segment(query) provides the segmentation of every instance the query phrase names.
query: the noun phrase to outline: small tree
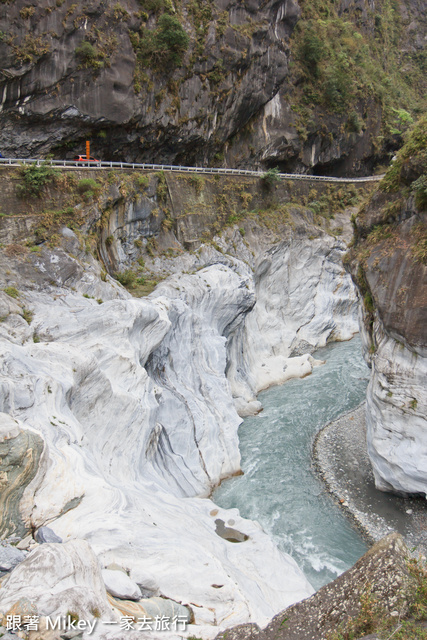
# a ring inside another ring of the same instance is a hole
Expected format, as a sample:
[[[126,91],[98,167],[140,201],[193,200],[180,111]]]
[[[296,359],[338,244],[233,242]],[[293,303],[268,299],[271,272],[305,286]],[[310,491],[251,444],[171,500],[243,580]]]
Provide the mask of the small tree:
[[[312,76],[317,77],[319,74],[319,64],[325,54],[325,44],[310,27],[305,33],[299,49],[299,56],[306,69]]]
[[[189,45],[189,37],[176,17],[165,13],[160,17],[157,30],[155,36],[155,40],[159,55],[169,64],[175,67],[181,65],[183,56]]]
[[[427,210],[427,174],[422,174],[418,179],[413,182],[411,186],[414,191],[415,195],[415,200],[417,207],[421,210]]]
[[[280,182],[279,170],[276,166],[275,168],[270,168],[267,172],[263,174],[262,178],[261,178],[264,184],[269,188],[270,188],[274,186],[279,182]]]

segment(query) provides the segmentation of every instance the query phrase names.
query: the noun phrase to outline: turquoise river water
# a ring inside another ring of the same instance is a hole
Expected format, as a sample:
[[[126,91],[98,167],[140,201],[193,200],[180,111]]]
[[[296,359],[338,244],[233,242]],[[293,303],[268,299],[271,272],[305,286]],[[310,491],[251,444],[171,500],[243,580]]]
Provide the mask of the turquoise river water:
[[[222,507],[239,509],[242,516],[258,521],[266,532],[271,535],[280,549],[290,554],[302,569],[314,588],[318,589],[351,566],[367,549],[365,542],[326,491],[311,465],[311,455],[314,436],[325,424],[358,405],[364,398],[369,372],[361,354],[361,343],[358,337],[346,343],[336,343],[318,351],[314,355],[317,359],[326,360],[326,364],[315,368],[312,374],[304,379],[294,379],[261,393],[259,397],[264,409],[259,415],[245,419],[239,430],[243,475],[224,481],[213,496],[213,500]]]

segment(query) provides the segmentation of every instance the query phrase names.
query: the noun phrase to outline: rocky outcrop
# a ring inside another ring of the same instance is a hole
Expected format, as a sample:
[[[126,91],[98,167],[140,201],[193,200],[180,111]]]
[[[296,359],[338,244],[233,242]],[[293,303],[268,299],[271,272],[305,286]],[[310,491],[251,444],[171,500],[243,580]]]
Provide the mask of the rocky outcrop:
[[[423,51],[426,29],[423,8],[419,2],[407,0],[397,7],[385,4],[372,9],[366,0],[314,7],[296,0],[263,2],[164,0],[142,4],[134,0],[113,4],[103,0],[50,3],[44,0],[32,6],[20,0],[1,6],[0,19],[1,96],[0,149],[5,157],[42,157],[51,152],[61,158],[84,152],[84,141],[90,138],[94,155],[103,159],[185,164],[226,163],[230,166],[280,166],[284,171],[365,173],[398,142],[394,112],[411,104],[400,96],[406,91],[416,104],[423,92]],[[405,86],[399,95],[392,90],[401,82]],[[324,45],[329,41],[337,41],[337,48]]]
[[[54,618],[66,614],[67,610],[83,620],[91,620],[96,612],[96,617],[103,616],[111,617],[113,613],[108,600],[98,561],[89,544],[82,540],[71,540],[63,545],[55,544],[43,544],[34,549],[22,563],[9,575],[3,578],[1,585],[0,606],[4,616],[21,598],[37,603],[37,609],[42,615]]]
[[[21,500],[17,490],[11,499],[28,529],[54,521],[54,530],[64,541],[80,536],[88,539],[104,565],[116,562],[129,569],[131,579],[170,598],[195,605],[195,620],[198,625],[223,625],[225,620],[265,619],[285,603],[304,597],[312,590],[292,559],[282,556],[257,525],[241,519],[237,512],[217,509],[211,501],[194,497],[207,494],[221,478],[239,470],[237,431],[239,421],[225,376],[226,356],[225,328],[242,317],[254,302],[251,282],[245,265],[226,266],[217,264],[193,274],[172,279],[151,300],[117,299],[102,304],[65,289],[56,301],[47,292],[27,291],[24,298],[34,311],[31,330],[37,333],[37,343],[25,333],[15,334],[16,343],[3,340],[3,379],[2,410],[20,418],[21,428],[35,431],[48,449],[48,465],[40,466],[28,500]],[[232,517],[236,528],[248,538],[236,545],[217,535],[215,521],[219,517],[227,523]],[[182,579],[191,564],[195,580]]]
[[[0,507],[2,515],[0,526],[0,538],[6,538],[12,535],[22,536],[26,533],[27,529],[22,519],[19,506],[36,475],[41,463],[44,447],[43,439],[35,432],[19,428],[18,423],[7,414],[1,413],[0,418]]]
[[[24,495],[12,487],[10,501],[28,533],[47,525],[65,542],[82,538],[90,543],[103,568],[118,564],[145,595],[161,596],[193,608],[196,635],[210,637],[221,628],[250,619],[263,624],[280,609],[309,595],[313,591],[292,559],[280,553],[258,524],[241,518],[236,510],[219,509],[207,496],[222,479],[240,471],[237,430],[241,421],[234,406],[232,389],[241,413],[259,410],[255,395],[258,388],[293,375],[306,375],[312,370],[311,350],[329,340],[348,337],[356,331],[355,302],[350,280],[339,263],[346,244],[332,232],[343,233],[344,214],[332,221],[290,201],[289,184],[265,193],[268,207],[227,222],[240,201],[254,198],[254,204],[262,204],[255,185],[214,182],[197,194],[198,185],[188,185],[188,208],[199,205],[194,216],[184,216],[183,182],[156,175],[135,191],[134,175],[118,186],[108,182],[98,201],[86,203],[88,214],[80,231],[61,227],[45,233],[46,241],[4,230],[9,243],[0,256],[5,317],[0,325],[2,346],[1,410],[15,421],[13,429],[37,434],[44,452]],[[147,298],[135,298],[109,276],[91,253],[90,247],[112,272],[171,273]],[[252,356],[235,368],[233,359],[255,338],[256,324],[271,325],[271,335],[278,335],[278,326],[271,323],[276,310],[286,320],[299,304],[298,319],[287,327],[286,340],[251,347]],[[257,380],[256,348],[269,368],[268,379]],[[220,187],[229,195],[223,207],[213,211]],[[134,605],[129,601],[119,609],[128,615]],[[195,251],[184,253],[184,245],[191,240]],[[165,202],[161,186],[166,184],[169,195]],[[275,287],[275,277],[283,278],[283,287]],[[38,240],[35,252],[24,248]],[[96,228],[98,243],[89,243]],[[200,235],[211,229],[206,244]],[[187,579],[188,566],[192,566],[192,580]],[[58,246],[48,246],[54,234]],[[208,211],[201,213],[203,197]],[[217,224],[222,232],[212,237]],[[161,212],[151,214],[154,203]]]
[[[425,118],[415,128],[378,190],[356,220],[358,240],[350,258],[353,275],[364,300],[361,323],[365,344],[366,356],[372,365],[372,373],[367,395],[368,450],[372,462],[377,488],[388,491],[427,494],[426,422],[427,408],[424,390],[427,370],[427,336],[425,323],[427,303],[426,231],[427,227],[425,189],[427,162],[425,153],[426,123]]]
[[[268,249],[257,258],[255,269],[256,304],[248,315],[244,326],[240,327],[231,341],[228,375],[234,394],[243,413],[260,405],[255,400],[257,393],[273,384],[280,384],[293,377],[302,377],[309,374],[316,362],[310,354],[316,349],[333,340],[349,340],[356,332],[356,303],[355,292],[345,273],[342,263],[345,244],[330,236],[308,239],[306,235],[297,235]],[[245,408],[245,402],[250,402],[249,408]]]
[[[408,550],[398,534],[391,534],[377,543],[351,568],[331,583],[323,587],[312,597],[287,609],[274,618],[262,631],[255,625],[242,625],[217,636],[217,640],[228,638],[235,640],[243,640],[254,637],[258,640],[324,640],[334,633],[342,632],[354,621],[350,637],[361,638],[365,631],[373,631],[389,617],[391,624],[389,631],[398,626],[394,619],[402,620],[407,617],[417,583],[408,566]]]

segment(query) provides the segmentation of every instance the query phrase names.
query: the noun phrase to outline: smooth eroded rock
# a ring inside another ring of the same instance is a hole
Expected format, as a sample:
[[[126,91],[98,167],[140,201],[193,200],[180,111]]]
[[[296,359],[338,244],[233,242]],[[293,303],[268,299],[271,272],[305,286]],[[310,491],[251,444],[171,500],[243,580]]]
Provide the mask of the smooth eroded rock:
[[[117,598],[128,600],[140,600],[142,596],[138,585],[131,580],[126,574],[119,570],[102,569],[102,576],[108,593]]]
[[[43,526],[36,530],[35,536],[35,540],[40,544],[47,543],[62,543],[62,538],[55,534],[55,533],[51,528],[46,526]]]
[[[89,544],[83,540],[73,540],[63,544],[43,544],[34,549],[8,576],[3,579],[0,591],[0,614],[4,615],[19,601],[29,601],[38,613],[47,616],[64,615],[70,610],[87,621],[96,615],[112,616],[112,610],[109,604],[98,560]]]

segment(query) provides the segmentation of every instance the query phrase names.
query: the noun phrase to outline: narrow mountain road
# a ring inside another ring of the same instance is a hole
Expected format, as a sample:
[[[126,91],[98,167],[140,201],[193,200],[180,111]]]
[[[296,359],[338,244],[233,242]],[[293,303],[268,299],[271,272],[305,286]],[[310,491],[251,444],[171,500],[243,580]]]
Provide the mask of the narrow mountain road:
[[[249,176],[261,178],[267,172],[263,171],[255,171],[239,169],[223,168],[192,167],[172,165],[117,162],[109,162],[103,161],[86,163],[81,161],[59,160],[50,160],[49,164],[56,167],[64,169],[91,169],[104,170],[108,169],[121,170],[131,169],[136,170],[163,171],[208,174],[230,175],[243,176]],[[350,178],[301,174],[278,173],[277,176],[283,179],[300,180],[316,182],[360,183],[378,181],[382,179],[383,175]],[[46,161],[38,159],[14,159],[0,158],[0,168],[3,166],[16,166],[36,164],[40,165]]]

